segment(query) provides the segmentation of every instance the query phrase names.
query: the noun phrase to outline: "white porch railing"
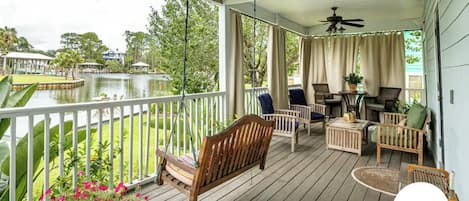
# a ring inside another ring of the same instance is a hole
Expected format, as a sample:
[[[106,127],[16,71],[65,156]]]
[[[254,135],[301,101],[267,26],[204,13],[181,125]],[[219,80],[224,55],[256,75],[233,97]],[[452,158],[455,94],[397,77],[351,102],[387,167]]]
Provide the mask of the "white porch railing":
[[[109,175],[109,187],[118,182],[124,182],[131,188],[136,185],[152,181],[156,175],[157,159],[154,152],[157,148],[162,149],[168,139],[170,131],[174,130],[176,136],[170,141],[169,152],[175,155],[188,154],[191,148],[188,134],[190,129],[197,136],[194,140],[196,149],[201,145],[201,136],[215,134],[219,129],[216,123],[224,121],[226,114],[225,107],[226,101],[224,92],[198,94],[188,95],[185,101],[187,108],[178,119],[176,114],[181,96],[174,96],[103,102],[71,104],[46,107],[5,109],[0,111],[0,119],[11,118],[11,125],[8,131],[10,144],[16,144],[20,129],[33,134],[35,124],[43,120],[44,143],[43,152],[43,170],[39,177],[43,178],[42,183],[33,182],[38,171],[34,172],[34,154],[33,149],[36,138],[32,135],[28,135],[27,146],[27,167],[10,168],[9,172],[10,178],[16,178],[18,169],[25,169],[27,173],[27,200],[37,200],[37,192],[45,192],[55,181],[55,176],[63,176],[65,171],[67,154],[64,145],[66,136],[72,136],[72,149],[73,158],[85,160],[84,170],[86,175],[90,175],[90,163],[92,159],[92,149],[105,141],[109,141],[109,147],[105,154],[109,153],[110,168]],[[58,140],[58,151],[56,159],[51,158],[52,135],[59,135],[52,138]],[[17,167],[16,146],[11,146],[10,167]],[[10,179],[10,200],[15,200],[16,179]],[[73,185],[77,183],[78,165],[75,161],[72,165]],[[83,142],[79,143],[78,134],[82,128],[87,135]],[[70,133],[65,133],[66,122],[70,119],[72,128]],[[51,127],[58,125],[58,134],[51,133]],[[48,162],[57,162],[57,167],[51,167]],[[115,150],[120,150],[116,155]]]

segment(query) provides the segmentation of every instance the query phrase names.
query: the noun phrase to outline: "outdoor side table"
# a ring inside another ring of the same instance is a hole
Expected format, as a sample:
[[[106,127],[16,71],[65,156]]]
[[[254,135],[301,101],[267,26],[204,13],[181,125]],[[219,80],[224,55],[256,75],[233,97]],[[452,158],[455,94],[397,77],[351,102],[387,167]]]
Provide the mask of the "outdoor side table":
[[[326,141],[326,146],[328,149],[332,149],[344,151],[354,153],[361,155],[363,137],[366,136],[367,129],[371,122],[365,120],[361,120],[357,119],[354,123],[347,122],[341,118],[336,118],[329,121],[326,125],[326,131],[325,135]]]
[[[368,94],[366,91],[341,91],[337,93],[342,96],[342,97],[346,105],[346,110],[349,112],[355,112],[356,117],[359,119],[360,119],[360,105],[364,97],[364,96]]]

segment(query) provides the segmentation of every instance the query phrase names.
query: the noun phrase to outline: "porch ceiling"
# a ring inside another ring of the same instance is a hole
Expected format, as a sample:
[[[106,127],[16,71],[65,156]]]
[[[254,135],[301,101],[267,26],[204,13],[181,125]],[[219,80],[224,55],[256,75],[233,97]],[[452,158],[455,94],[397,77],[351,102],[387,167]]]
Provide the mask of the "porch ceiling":
[[[328,25],[323,25],[320,21],[331,15],[331,7],[336,6],[340,7],[337,13],[345,18],[360,18],[364,19],[365,28],[360,29],[347,27],[347,32],[356,32],[379,31],[392,30],[415,29],[421,28],[424,5],[424,0],[356,0],[352,1],[348,0],[312,0],[257,0],[258,10],[264,11],[275,17],[273,21],[269,19],[263,19],[264,20],[274,24],[278,24],[287,28],[294,29],[299,26],[304,28],[293,30],[304,35],[318,35],[325,34],[325,30]],[[225,4],[245,14],[252,14],[252,5],[253,0],[224,0]],[[279,23],[279,19],[283,20],[286,24]],[[263,17],[262,12],[259,18]]]

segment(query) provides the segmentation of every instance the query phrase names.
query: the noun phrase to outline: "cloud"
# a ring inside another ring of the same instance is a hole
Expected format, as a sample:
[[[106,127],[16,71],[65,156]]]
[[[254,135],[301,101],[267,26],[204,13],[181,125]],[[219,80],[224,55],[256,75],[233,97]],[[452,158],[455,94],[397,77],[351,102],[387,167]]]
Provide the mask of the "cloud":
[[[50,49],[56,49],[60,47],[60,34],[67,32],[74,32],[78,33],[91,32],[96,32],[98,35],[108,47],[114,49],[118,48],[124,51],[125,45],[123,34],[125,30],[138,31],[146,31],[147,18],[150,12],[150,6],[159,9],[163,4],[164,0],[0,0],[0,26],[16,27],[19,35],[26,37],[34,47],[45,50]]]

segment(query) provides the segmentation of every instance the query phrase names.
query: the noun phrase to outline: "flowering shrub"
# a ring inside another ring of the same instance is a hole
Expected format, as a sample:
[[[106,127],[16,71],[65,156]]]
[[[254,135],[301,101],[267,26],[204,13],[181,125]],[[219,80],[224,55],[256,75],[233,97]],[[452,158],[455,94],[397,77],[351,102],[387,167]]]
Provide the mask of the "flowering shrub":
[[[122,182],[117,185],[113,188],[109,188],[108,186],[95,181],[88,181],[84,175],[84,172],[80,171],[78,174],[78,180],[77,187],[74,189],[61,187],[48,189],[42,196],[41,194],[40,200],[44,200],[46,197],[54,201],[82,200],[95,201],[138,201],[149,200],[148,196],[143,196],[138,192],[133,195],[125,195],[128,189]]]

